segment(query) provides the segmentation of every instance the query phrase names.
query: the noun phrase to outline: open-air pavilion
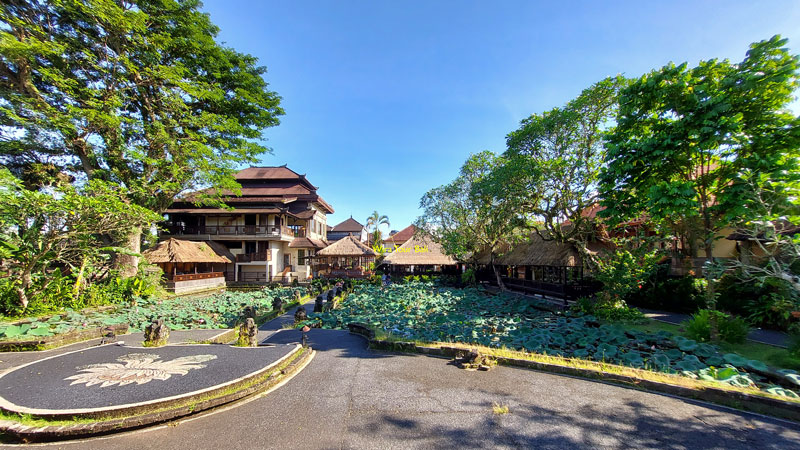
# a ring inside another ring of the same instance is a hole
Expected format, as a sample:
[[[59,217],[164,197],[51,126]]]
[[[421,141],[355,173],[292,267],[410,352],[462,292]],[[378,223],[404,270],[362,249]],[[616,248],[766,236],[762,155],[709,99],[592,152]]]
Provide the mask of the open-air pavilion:
[[[368,264],[374,262],[378,254],[371,248],[361,242],[355,237],[351,235],[337,241],[316,253],[313,258],[314,262],[314,270],[318,276],[360,278],[365,276],[365,271],[364,267]]]
[[[407,240],[384,258],[382,265],[388,266],[391,272],[397,274],[425,274],[435,272],[457,272],[457,261],[443,252],[442,247],[427,236],[416,234]]]
[[[145,259],[152,264],[156,264],[163,270],[167,289],[178,293],[225,286],[225,272],[228,264],[234,263],[235,257],[223,246],[214,242],[198,242],[171,238],[161,242],[153,248],[142,252]]]

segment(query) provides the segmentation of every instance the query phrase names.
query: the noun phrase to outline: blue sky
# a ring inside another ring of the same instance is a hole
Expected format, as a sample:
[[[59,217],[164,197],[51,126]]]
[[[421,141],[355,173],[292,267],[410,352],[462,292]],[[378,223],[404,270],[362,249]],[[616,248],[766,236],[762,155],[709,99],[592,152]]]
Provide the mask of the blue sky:
[[[403,229],[419,215],[419,198],[428,190],[452,180],[469,154],[485,150],[503,152],[506,135],[525,117],[564,104],[593,82],[618,73],[633,77],[668,63],[715,58],[742,59],[750,43],[780,34],[788,38],[791,51],[800,54],[800,1],[539,2],[529,1],[478,2],[466,1],[309,1],[206,0],[203,9],[221,29],[220,40],[237,50],[255,55],[269,69],[265,78],[280,96],[286,113],[280,125],[265,132],[273,154],[262,157],[262,165],[283,165],[305,174],[337,212],[327,219],[333,225],[351,216],[362,222],[374,209],[389,216],[392,229]]]

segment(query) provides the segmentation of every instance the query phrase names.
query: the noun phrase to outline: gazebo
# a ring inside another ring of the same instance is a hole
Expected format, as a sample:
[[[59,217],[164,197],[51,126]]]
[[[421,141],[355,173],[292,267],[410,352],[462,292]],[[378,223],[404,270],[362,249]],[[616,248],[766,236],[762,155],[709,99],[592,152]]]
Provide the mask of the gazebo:
[[[178,293],[225,286],[225,272],[228,264],[235,262],[235,257],[224,246],[211,242],[196,242],[171,238],[161,242],[154,248],[144,251],[143,255],[148,262],[158,265],[163,270],[166,280],[166,286],[168,290]]]
[[[443,272],[449,269],[456,270],[457,261],[443,252],[442,247],[427,236],[416,234],[411,237],[384,258],[383,264],[389,266],[392,272],[411,273]]]
[[[313,258],[315,263],[315,271],[318,276],[339,277],[360,278],[365,276],[364,266],[374,261],[378,254],[371,248],[361,242],[355,237],[350,235],[335,242],[322,250],[319,250]]]

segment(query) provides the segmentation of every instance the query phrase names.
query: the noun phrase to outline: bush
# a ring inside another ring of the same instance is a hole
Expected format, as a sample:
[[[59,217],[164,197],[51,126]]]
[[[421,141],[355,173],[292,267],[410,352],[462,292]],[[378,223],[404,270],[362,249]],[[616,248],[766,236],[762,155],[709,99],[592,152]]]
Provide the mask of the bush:
[[[630,304],[641,307],[674,312],[693,313],[706,306],[704,279],[696,279],[691,276],[675,277],[669,277],[669,265],[662,265],[643,284],[643,288],[632,293],[626,297],[626,301]]]
[[[796,291],[785,281],[776,279],[767,279],[762,282],[755,281],[742,282],[736,273],[723,276],[718,285],[719,298],[717,303],[719,308],[745,317],[754,326],[783,330],[788,330],[797,320],[793,313],[800,310],[800,300]]]
[[[603,320],[619,322],[637,323],[645,321],[645,317],[643,313],[637,309],[629,307],[623,300],[612,301],[608,301],[601,298],[595,299],[583,297],[577,300],[577,302],[572,306],[572,310],[582,314],[589,314]]]
[[[465,285],[472,285],[476,284],[476,274],[474,269],[472,268],[467,268],[461,275],[461,282]]]
[[[729,315],[720,311],[703,309],[693,315],[691,319],[683,322],[687,335],[693,339],[699,341],[710,341],[711,324],[710,323],[711,317],[716,317],[719,332],[719,336],[722,341],[733,343],[743,343],[749,332],[749,327],[747,323],[743,318]]]

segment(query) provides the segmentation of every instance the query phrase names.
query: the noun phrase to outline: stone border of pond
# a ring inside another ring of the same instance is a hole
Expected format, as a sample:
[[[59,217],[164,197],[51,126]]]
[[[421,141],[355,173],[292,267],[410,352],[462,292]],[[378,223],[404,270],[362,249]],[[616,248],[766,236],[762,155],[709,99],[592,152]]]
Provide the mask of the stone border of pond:
[[[52,349],[88,340],[127,334],[129,328],[129,324],[115,324],[117,325],[103,326],[80,330],[76,330],[52,336],[40,337],[31,339],[30,337],[18,340],[8,340],[0,341],[0,352],[39,351]]]

